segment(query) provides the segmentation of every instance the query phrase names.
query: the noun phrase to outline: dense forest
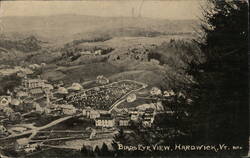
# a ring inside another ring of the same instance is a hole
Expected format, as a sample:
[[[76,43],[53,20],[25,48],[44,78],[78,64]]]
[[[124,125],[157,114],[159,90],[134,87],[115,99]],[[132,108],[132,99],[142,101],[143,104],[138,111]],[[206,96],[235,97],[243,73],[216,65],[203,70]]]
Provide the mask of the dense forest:
[[[203,60],[193,60],[190,64],[188,72],[194,77],[195,84],[190,87],[190,93],[193,101],[192,108],[193,124],[192,126],[194,138],[203,143],[208,143],[217,144],[224,143],[230,145],[238,145],[243,147],[246,152],[248,145],[248,120],[249,122],[248,113],[249,113],[248,106],[248,38],[248,3],[245,1],[223,1],[209,0],[213,7],[204,11],[204,18],[201,26],[204,33],[197,42],[201,50],[203,56]]]

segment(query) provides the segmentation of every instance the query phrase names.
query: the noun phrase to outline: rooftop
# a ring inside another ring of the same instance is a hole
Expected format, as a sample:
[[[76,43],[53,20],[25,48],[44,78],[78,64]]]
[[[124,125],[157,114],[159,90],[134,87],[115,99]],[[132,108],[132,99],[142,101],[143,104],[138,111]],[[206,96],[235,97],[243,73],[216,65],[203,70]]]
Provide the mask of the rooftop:
[[[40,81],[44,82],[44,80],[38,79],[26,79],[23,81],[36,82],[42,82]]]
[[[152,108],[148,108],[144,111],[147,112],[154,112],[154,109]]]
[[[41,88],[34,88],[36,89],[32,89],[31,88],[30,93],[35,94],[39,94],[43,93],[43,92]]]
[[[29,143],[29,139],[25,138],[20,138],[22,139],[18,139],[15,141],[19,144],[25,145]]]
[[[113,120],[114,118],[109,114],[101,114],[99,118],[96,119],[98,120]]]
[[[151,119],[150,118],[147,118],[143,119],[143,121],[151,121]]]

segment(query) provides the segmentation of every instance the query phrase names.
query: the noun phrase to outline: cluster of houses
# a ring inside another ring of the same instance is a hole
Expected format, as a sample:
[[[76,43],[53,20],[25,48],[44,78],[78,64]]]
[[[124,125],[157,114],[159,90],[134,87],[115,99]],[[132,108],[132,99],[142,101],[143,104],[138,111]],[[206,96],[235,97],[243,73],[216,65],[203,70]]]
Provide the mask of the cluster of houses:
[[[92,51],[89,50],[83,51],[78,54],[82,55],[97,55],[95,56],[100,55],[102,55],[102,50],[100,49]]]
[[[99,75],[98,77],[97,75],[96,82],[96,83],[101,84],[108,84],[109,83],[109,79],[103,76],[104,75]]]
[[[16,113],[20,110],[15,110],[25,105],[29,105],[30,110],[26,110],[29,108],[23,108],[28,112],[32,110],[40,113],[62,115],[74,115],[80,111],[85,118],[95,120],[95,126],[98,128],[128,127],[130,127],[132,122],[139,122],[143,127],[148,128],[152,127],[156,113],[157,109],[149,107],[142,109],[118,109],[116,108],[111,111],[105,110],[95,109],[88,107],[83,106],[81,109],[78,109],[69,102],[63,103],[59,103],[54,100],[60,100],[64,101],[63,97],[67,96],[72,92],[81,91],[84,88],[78,83],[73,83],[70,87],[66,88],[63,87],[63,84],[51,84],[44,80],[39,77],[35,79],[28,78],[24,76],[20,86],[15,88],[13,92],[9,92],[9,95],[4,96],[0,96],[0,112],[3,112],[6,117],[10,118],[17,118]],[[109,80],[103,76],[97,76],[96,82],[100,84],[108,84]],[[132,92],[126,99],[128,103],[132,102],[136,100],[136,95]],[[162,93],[160,89],[156,88],[152,88],[151,95],[161,95]],[[0,133],[4,133],[4,128],[2,127]],[[172,95],[171,93],[166,95]],[[18,119],[21,120],[21,118]]]
[[[151,127],[154,121],[155,116],[156,112],[155,109],[151,108],[148,108],[144,110],[132,109],[133,110],[121,109],[115,109],[110,112],[108,111],[100,110],[96,110],[89,108],[91,107],[86,107],[88,108],[82,110],[83,116],[85,116],[87,118],[95,120],[95,126],[98,127],[104,128],[121,127],[129,127],[133,121],[137,122],[141,122],[143,127],[148,128],[146,127]]]
[[[10,107],[13,106],[20,104],[18,103],[20,102],[16,99],[13,99],[9,96],[0,96],[0,120],[2,123],[2,119],[3,121],[6,117],[11,121],[13,121],[20,120],[22,116],[21,116],[20,112],[16,112]]]
[[[28,75],[34,73],[32,72],[34,71],[29,68],[25,68],[20,66],[16,66],[12,68],[11,67],[7,68],[0,68],[0,76],[7,76],[12,74],[16,74],[15,73],[19,76],[19,74],[26,74]]]
[[[49,84],[46,80],[43,80],[39,78],[35,79],[29,79],[25,77],[22,81],[23,90],[24,90],[32,95],[36,96],[40,94],[45,94],[50,92],[54,89],[53,85]]]
[[[55,114],[73,115],[75,114],[80,110],[75,108],[72,104],[68,103],[62,104],[56,104],[51,102],[51,99],[57,99],[56,95],[68,95],[69,91],[78,91],[82,89],[81,85],[77,83],[73,83],[68,89],[59,86],[56,91],[53,86],[44,80],[38,78],[36,79],[32,79],[24,78],[22,81],[22,86],[16,89],[15,90],[15,97],[7,96],[0,96],[0,107],[7,107],[10,105],[17,107],[21,104],[26,104],[30,101],[32,109],[36,111],[36,112],[50,114],[53,112],[58,112]],[[155,112],[154,108],[149,108],[142,110],[135,109],[131,110],[117,109],[112,110],[111,112],[103,110],[95,110],[89,107],[81,109],[83,115],[90,119],[94,119],[96,127],[111,127],[118,126],[125,127],[130,126],[131,121],[140,121],[144,127],[151,127],[154,120]],[[106,83],[110,82],[106,78],[102,76],[98,76],[97,81],[103,84],[104,82]],[[136,95],[132,93],[132,94],[127,97],[128,102],[132,102],[136,99]],[[151,92],[153,95],[157,95],[161,93],[160,89],[153,88]],[[5,108],[5,113],[13,113],[13,109],[12,111],[11,108]],[[30,100],[28,99],[33,98]]]
[[[24,77],[21,83],[21,86],[17,87],[11,92],[4,96],[0,96],[0,111],[4,113],[4,115],[9,116],[10,114],[8,113],[14,113],[14,111],[26,111],[27,112],[31,110],[34,110],[41,113],[50,113],[55,107],[56,106],[52,104],[50,100],[57,99],[55,96],[54,98],[54,96],[61,87],[55,92],[54,87],[51,83],[50,85],[46,80],[39,79],[41,78],[32,79],[25,77]],[[66,105],[61,105],[61,108],[65,114],[69,114],[73,112],[70,111],[75,111],[75,109],[71,108],[74,106]],[[75,83],[70,88],[69,86],[69,91],[72,90],[78,90],[82,88],[82,87]],[[59,93],[60,95],[60,90]]]
[[[24,149],[24,152],[28,153],[36,151],[39,147],[40,144],[35,143],[31,144],[29,143],[29,139],[27,138],[20,138],[19,140],[18,138],[14,144],[15,151],[23,151]]]
[[[44,63],[39,64],[41,65],[35,64],[31,64],[27,66],[20,66],[8,67],[4,67],[4,65],[2,69],[0,66],[0,76],[7,76],[13,74],[15,74],[20,77],[24,77],[24,76],[33,74],[35,70],[40,69],[46,66],[46,64]]]

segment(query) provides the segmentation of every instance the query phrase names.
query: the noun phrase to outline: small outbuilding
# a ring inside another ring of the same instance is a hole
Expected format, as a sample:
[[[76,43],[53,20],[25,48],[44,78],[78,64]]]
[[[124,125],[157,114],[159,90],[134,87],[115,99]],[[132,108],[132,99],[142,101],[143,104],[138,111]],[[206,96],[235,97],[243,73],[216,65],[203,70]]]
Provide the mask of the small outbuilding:
[[[29,139],[25,138],[20,138],[22,139],[17,139],[15,143],[15,150],[18,151],[23,150],[27,145],[28,147]]]

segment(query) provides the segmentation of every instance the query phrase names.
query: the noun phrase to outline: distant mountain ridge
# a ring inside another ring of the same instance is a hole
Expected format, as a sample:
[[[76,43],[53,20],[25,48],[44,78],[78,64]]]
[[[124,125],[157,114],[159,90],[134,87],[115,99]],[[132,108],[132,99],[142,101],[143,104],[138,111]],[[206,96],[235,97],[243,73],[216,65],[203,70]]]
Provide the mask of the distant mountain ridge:
[[[80,39],[85,36],[91,36],[98,33],[99,34],[103,33],[108,34],[111,36],[132,36],[139,31],[147,31],[152,32],[157,34],[164,33],[192,32],[193,28],[197,26],[197,21],[193,20],[168,20],[145,18],[121,17],[103,17],[83,15],[70,15],[62,15],[42,16],[8,17],[1,17],[1,26],[3,29],[2,34],[6,34],[12,36],[17,36],[15,35],[24,36],[28,36],[33,35],[44,41],[48,40],[49,41],[65,43],[75,39]]]

